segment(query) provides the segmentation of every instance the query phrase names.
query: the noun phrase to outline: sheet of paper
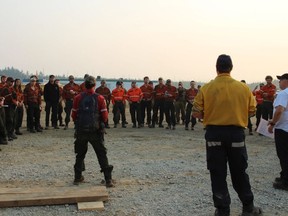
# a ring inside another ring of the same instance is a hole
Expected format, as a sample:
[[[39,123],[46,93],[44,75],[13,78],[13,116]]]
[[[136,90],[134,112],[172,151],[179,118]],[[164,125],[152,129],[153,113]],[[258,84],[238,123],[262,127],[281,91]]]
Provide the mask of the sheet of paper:
[[[261,119],[261,120],[258,126],[257,131],[259,133],[267,137],[269,137],[273,139],[274,139],[274,133],[269,133],[268,130],[268,121],[262,118]]]

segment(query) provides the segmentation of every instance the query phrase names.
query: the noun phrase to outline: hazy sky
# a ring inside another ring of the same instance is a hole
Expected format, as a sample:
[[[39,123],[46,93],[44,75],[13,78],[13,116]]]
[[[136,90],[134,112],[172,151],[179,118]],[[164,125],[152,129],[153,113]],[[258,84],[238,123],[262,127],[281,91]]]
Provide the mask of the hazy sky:
[[[265,76],[269,74],[274,76],[288,71],[288,13],[288,0],[197,0],[80,0],[0,0],[0,68],[13,67],[29,72],[42,71],[46,74],[73,74],[81,77],[86,73],[97,75],[108,78],[143,78],[146,74],[152,79],[157,79],[160,75],[165,79],[169,78],[175,81],[184,80],[208,81],[216,77],[215,64],[217,56],[224,53],[231,55],[234,65],[232,76],[237,79],[244,79],[249,82],[264,80]]]

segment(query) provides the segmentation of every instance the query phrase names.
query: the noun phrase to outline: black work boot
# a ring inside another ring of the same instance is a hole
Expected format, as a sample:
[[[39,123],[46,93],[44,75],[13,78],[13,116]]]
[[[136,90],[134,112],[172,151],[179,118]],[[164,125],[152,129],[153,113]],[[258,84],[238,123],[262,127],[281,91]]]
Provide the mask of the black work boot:
[[[261,213],[263,213],[262,209],[258,207],[255,207],[254,204],[250,204],[252,205],[243,205],[242,212],[241,216],[253,216],[264,215]]]
[[[220,209],[221,208],[216,208],[214,215],[215,216],[230,216],[230,208]]]
[[[110,165],[109,166],[101,170],[102,173],[103,171],[106,184],[106,187],[114,187],[114,185],[112,181],[112,173],[113,167],[114,166]]]

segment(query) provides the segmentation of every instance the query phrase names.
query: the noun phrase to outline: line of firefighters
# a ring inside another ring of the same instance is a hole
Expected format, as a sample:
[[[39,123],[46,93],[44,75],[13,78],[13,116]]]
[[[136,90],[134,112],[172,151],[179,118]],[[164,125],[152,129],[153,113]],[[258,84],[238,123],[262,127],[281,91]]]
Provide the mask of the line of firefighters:
[[[42,96],[44,96],[46,116],[45,121],[45,129],[48,129],[50,125],[56,129],[60,126],[64,126],[64,130],[68,129],[74,97],[85,90],[84,81],[81,85],[75,84],[73,75],[69,76],[69,82],[62,88],[59,80],[52,75],[50,75],[48,83],[44,85],[44,90],[41,89],[36,76],[31,76],[30,81],[22,91],[20,79],[15,79],[7,76],[1,76],[0,91],[0,144],[6,144],[13,139],[17,139],[17,135],[22,135],[20,128],[22,125],[24,109],[26,109],[27,117],[27,128],[31,133],[42,132],[43,128],[40,123],[40,116],[42,109]],[[150,128],[154,128],[157,123],[160,128],[163,128],[164,113],[167,124],[167,129],[175,129],[176,124],[185,123],[185,130],[189,130],[190,122],[192,131],[197,121],[191,114],[194,98],[197,94],[201,86],[196,87],[194,81],[191,81],[189,90],[184,88],[182,82],[178,82],[178,87],[173,86],[170,78],[164,83],[163,77],[158,79],[158,84],[154,86],[152,81],[146,75],[143,86],[137,87],[135,80],[131,84],[131,88],[127,90],[123,87],[123,82],[119,81],[116,82],[116,88],[111,92],[107,86],[105,80],[101,80],[101,85],[95,91],[105,97],[108,110],[111,102],[113,106],[113,115],[114,129],[120,122],[120,116],[122,128],[126,128],[127,123],[125,113],[126,101],[129,101],[129,106],[133,128],[143,128],[146,122]],[[259,124],[261,117],[267,120],[272,118],[273,110],[273,102],[276,92],[276,86],[272,84],[272,77],[268,75],[265,79],[267,83],[266,86],[262,83],[253,90],[257,102],[256,125],[256,129]],[[251,135],[253,134],[251,121],[249,120],[248,128]],[[64,110],[66,114],[65,119],[61,118]],[[105,128],[110,128],[108,122]],[[86,74],[84,79],[90,75]]]

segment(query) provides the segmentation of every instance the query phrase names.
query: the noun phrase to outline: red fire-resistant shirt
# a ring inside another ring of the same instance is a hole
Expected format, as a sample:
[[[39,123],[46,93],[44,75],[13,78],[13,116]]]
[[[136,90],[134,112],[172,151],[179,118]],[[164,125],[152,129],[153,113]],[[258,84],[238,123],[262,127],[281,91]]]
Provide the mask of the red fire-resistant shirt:
[[[164,100],[165,90],[166,92],[166,86],[164,84],[162,85],[159,84],[155,86],[154,91],[154,96],[155,100]]]
[[[140,88],[143,94],[143,100],[148,101],[152,100],[153,92],[153,87],[148,84],[143,84]]]
[[[273,102],[274,100],[274,96],[276,93],[276,86],[273,84],[269,85],[267,84],[265,85],[260,89],[262,92],[262,96],[264,101],[269,101]],[[267,93],[267,95],[264,95],[263,93]]]
[[[97,100],[98,98],[98,109],[100,116],[101,122],[102,120],[105,124],[108,120],[108,112],[106,106],[106,102],[103,96],[99,95],[98,94]],[[79,95],[75,96],[73,103],[72,114],[72,118],[75,123],[76,118],[77,119],[79,107],[80,102],[83,96],[81,95],[83,94],[77,94]],[[86,89],[85,92],[90,95],[95,94],[96,94],[94,89]]]

